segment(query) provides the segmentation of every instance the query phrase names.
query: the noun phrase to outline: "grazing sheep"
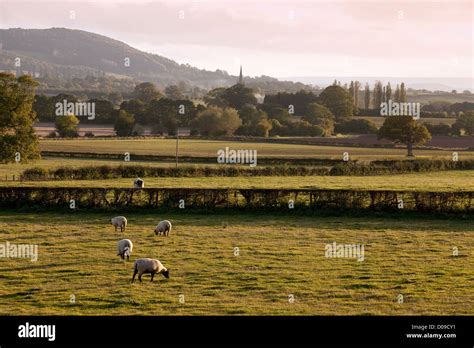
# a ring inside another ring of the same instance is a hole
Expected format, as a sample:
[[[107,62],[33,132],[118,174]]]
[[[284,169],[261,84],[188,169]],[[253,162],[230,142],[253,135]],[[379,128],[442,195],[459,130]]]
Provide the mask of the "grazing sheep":
[[[138,178],[134,181],[134,187],[137,188],[144,188],[144,181],[142,179]]]
[[[163,236],[169,236],[172,226],[170,221],[166,220],[164,220],[160,222],[159,223],[156,227],[154,232],[155,232],[156,235],[163,234],[165,235]]]
[[[123,216],[118,216],[111,219],[111,223],[115,228],[116,233],[119,226],[122,233],[126,228],[127,224],[127,219]]]
[[[141,277],[145,273],[151,273],[151,281],[153,281],[154,275],[158,273],[158,274],[162,274],[165,278],[169,278],[169,270],[163,266],[159,260],[148,258],[143,258],[141,259],[137,259],[134,264],[134,274],[133,272],[132,282],[134,282],[136,274],[138,273],[138,278],[141,283],[142,281]]]
[[[119,241],[117,247],[117,252],[118,252],[117,256],[120,256],[123,261],[126,255],[128,261],[133,250],[133,244],[131,240],[127,239],[123,239]]]

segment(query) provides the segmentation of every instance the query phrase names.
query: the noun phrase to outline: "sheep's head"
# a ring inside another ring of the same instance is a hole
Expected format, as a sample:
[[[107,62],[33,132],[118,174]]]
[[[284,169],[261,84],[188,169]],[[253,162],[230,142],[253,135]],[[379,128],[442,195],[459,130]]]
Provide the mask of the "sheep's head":
[[[168,279],[169,279],[169,270],[165,270],[167,271],[162,272],[163,276]]]
[[[130,257],[130,249],[127,247],[126,247],[123,254],[125,258],[126,257]]]

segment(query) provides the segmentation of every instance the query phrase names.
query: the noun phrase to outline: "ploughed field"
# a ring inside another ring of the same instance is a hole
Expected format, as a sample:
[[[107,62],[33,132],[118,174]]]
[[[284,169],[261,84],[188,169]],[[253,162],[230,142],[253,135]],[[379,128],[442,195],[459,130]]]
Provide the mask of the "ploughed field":
[[[213,216],[194,214],[127,214],[129,225],[124,233],[116,232],[108,222],[114,213],[32,213],[0,212],[0,243],[35,244],[39,245],[37,262],[26,259],[0,258],[0,315],[300,315],[474,315],[474,296],[472,292],[474,245],[472,221],[460,219],[446,220],[378,218],[368,216],[356,218],[282,216],[243,214],[218,214]],[[141,257],[158,258],[170,271],[170,280],[158,275],[152,283],[148,274],[143,276],[144,283],[130,283],[134,260]],[[353,258],[325,258],[325,246],[334,242],[341,244],[364,244],[363,262]],[[121,261],[116,254],[116,242],[122,238],[129,238],[135,243],[131,261]],[[174,225],[169,237],[155,236],[153,230],[157,222],[165,218],[170,219]],[[456,246],[459,256],[452,256]]]

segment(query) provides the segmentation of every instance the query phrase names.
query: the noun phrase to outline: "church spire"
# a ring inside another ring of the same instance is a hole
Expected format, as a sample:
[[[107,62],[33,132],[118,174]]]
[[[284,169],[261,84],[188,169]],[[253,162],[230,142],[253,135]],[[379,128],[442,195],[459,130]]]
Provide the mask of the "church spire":
[[[243,84],[243,79],[242,70],[242,66],[240,66],[240,72],[238,84],[239,82],[239,84]]]

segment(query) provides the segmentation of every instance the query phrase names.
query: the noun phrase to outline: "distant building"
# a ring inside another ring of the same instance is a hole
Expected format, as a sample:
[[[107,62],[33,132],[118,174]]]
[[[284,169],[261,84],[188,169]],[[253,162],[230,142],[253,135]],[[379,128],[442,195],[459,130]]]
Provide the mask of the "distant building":
[[[243,80],[242,67],[241,65],[240,68],[240,72],[239,79],[237,83],[240,84],[244,85],[242,84],[244,84]]]

